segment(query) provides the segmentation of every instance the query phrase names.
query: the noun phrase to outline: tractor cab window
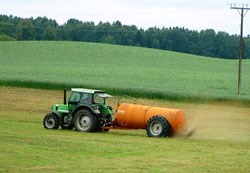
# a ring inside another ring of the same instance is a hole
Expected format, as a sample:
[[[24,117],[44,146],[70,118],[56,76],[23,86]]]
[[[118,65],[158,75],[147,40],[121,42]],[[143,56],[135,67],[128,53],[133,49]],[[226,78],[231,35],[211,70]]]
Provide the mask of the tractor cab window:
[[[95,95],[94,93],[94,103],[101,104],[105,103],[105,100],[100,93],[96,93]]]
[[[92,104],[92,94],[90,93],[82,93],[81,101],[80,102],[84,104]]]
[[[80,101],[81,94],[77,92],[71,92],[71,94],[69,100],[70,103],[76,103]]]

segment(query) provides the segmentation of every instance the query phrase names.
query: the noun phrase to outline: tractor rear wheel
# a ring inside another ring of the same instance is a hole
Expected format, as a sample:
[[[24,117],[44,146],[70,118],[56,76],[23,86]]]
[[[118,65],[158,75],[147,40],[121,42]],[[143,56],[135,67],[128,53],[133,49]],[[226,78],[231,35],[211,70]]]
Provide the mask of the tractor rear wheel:
[[[148,120],[146,128],[147,134],[150,137],[166,137],[170,132],[170,126],[168,122],[164,117],[160,116],[154,116],[152,117]]]
[[[77,131],[84,132],[92,132],[97,130],[98,123],[97,119],[98,118],[89,111],[84,109],[81,109],[83,110],[79,110],[75,115],[74,120],[74,126]]]
[[[59,119],[56,115],[52,113],[48,113],[44,118],[43,123],[44,128],[49,129],[58,129],[59,125]]]

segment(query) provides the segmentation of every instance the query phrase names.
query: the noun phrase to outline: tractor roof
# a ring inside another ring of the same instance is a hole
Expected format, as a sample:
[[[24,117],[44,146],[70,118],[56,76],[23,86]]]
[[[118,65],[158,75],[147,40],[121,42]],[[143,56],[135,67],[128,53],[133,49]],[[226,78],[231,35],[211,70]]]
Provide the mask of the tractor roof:
[[[105,93],[105,91],[101,90],[88,89],[82,88],[72,88],[71,91],[79,92],[84,93],[92,93],[90,94],[99,93]]]

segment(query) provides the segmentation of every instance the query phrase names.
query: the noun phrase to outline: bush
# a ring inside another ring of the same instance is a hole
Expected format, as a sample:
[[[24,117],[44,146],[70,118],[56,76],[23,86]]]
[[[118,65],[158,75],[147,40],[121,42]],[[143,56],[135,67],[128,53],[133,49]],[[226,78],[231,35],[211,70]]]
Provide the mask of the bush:
[[[1,34],[0,37],[0,41],[16,41],[16,39],[12,37],[5,34]]]

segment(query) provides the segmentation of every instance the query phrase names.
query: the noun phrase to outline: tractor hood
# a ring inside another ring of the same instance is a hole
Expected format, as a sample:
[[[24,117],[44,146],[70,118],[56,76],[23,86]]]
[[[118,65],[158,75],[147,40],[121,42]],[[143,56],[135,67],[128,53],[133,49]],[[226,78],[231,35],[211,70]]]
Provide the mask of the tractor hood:
[[[63,113],[69,113],[68,107],[67,103],[66,105],[62,104],[56,104],[52,105],[52,111],[55,111]]]

